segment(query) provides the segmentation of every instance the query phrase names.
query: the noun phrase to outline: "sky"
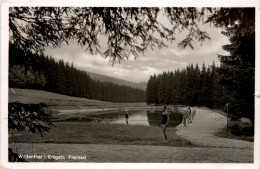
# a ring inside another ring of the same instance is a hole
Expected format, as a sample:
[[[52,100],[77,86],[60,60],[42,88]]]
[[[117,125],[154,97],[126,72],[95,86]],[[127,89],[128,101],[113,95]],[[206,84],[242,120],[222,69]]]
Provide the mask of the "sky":
[[[132,56],[129,57],[129,59],[113,65],[108,59],[106,59],[99,54],[92,55],[84,50],[85,49],[72,43],[69,46],[65,44],[58,48],[47,48],[45,54],[53,57],[56,61],[61,59],[69,63],[73,63],[73,66],[86,71],[96,73],[113,77],[118,78],[124,80],[136,82],[146,82],[149,80],[150,76],[156,74],[156,75],[160,74],[164,71],[174,71],[178,69],[183,69],[190,64],[196,65],[197,63],[201,67],[203,63],[207,66],[212,65],[214,61],[216,65],[220,64],[217,54],[228,55],[228,53],[222,50],[222,46],[229,43],[227,37],[221,34],[222,30],[218,28],[214,28],[209,25],[204,25],[200,28],[207,31],[211,39],[206,41],[201,44],[200,42],[195,42],[194,49],[188,47],[185,49],[180,49],[177,44],[187,35],[184,33],[177,35],[176,40],[172,43],[167,43],[167,47],[160,49],[151,50],[147,50],[144,55],[140,54],[136,59]]]

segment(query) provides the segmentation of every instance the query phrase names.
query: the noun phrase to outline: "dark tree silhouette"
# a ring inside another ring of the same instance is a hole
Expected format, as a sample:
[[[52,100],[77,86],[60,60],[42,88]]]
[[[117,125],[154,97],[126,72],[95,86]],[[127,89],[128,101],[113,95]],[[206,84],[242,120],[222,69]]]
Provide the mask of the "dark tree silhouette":
[[[230,41],[230,44],[224,45],[223,48],[225,51],[229,52],[229,56],[224,56],[220,55],[219,57],[222,65],[219,73],[222,74],[221,79],[222,83],[226,90],[228,95],[227,102],[229,102],[230,108],[230,114],[232,118],[247,117],[254,123],[254,105],[255,71],[255,8],[239,8],[237,9],[222,9],[215,13],[209,20],[213,20],[216,25],[221,27],[225,26],[225,31],[221,32],[228,37]],[[223,17],[228,17],[228,19],[223,20]],[[225,14],[229,14],[225,16]]]
[[[8,131],[12,130],[20,132],[27,130],[31,133],[37,134],[41,134],[41,136],[47,132],[48,132],[51,126],[53,126],[51,114],[45,113],[43,107],[47,105],[43,104],[25,104],[17,102],[13,102],[8,104]],[[26,160],[25,159],[18,157],[17,153],[13,152],[11,148],[9,148],[8,151],[8,158],[10,162],[23,162]]]
[[[165,42],[174,40],[176,31],[187,29],[188,33],[187,37],[179,43],[179,47],[184,47],[189,46],[193,49],[192,41],[195,37],[199,42],[209,38],[207,33],[200,30],[197,24],[205,12],[205,9],[201,10],[194,8],[126,8],[116,7],[112,8],[72,7],[11,7],[9,10],[9,19],[10,43],[15,45],[24,51],[43,52],[47,46],[51,46],[55,47],[59,46],[64,42],[69,43],[72,39],[80,45],[85,47],[89,52],[94,53],[98,52],[111,59],[112,63],[128,58],[131,54],[137,57],[139,53],[143,53],[149,48],[157,48],[166,47]],[[159,22],[159,13],[167,18],[171,26],[167,27],[163,24]],[[106,50],[101,51],[99,37],[104,36],[107,41]]]
[[[25,104],[17,102],[13,102],[8,104],[8,129],[11,130],[15,130],[19,132],[21,132],[27,129],[28,129],[28,133],[29,132],[42,135],[49,131],[51,125],[52,127],[53,125],[52,120],[52,116],[49,114],[44,112],[44,111],[43,107],[47,105],[43,104]]]

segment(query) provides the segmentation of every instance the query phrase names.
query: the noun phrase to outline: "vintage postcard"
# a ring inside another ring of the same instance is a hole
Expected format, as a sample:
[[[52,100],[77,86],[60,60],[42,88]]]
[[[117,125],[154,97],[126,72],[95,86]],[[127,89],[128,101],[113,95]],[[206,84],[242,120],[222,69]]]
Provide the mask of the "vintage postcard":
[[[255,1],[231,2],[218,1],[212,2],[207,1],[172,2],[164,2],[146,1],[137,2],[39,1],[3,1],[1,8],[1,168],[164,168],[259,168],[259,100],[259,48],[259,3]]]

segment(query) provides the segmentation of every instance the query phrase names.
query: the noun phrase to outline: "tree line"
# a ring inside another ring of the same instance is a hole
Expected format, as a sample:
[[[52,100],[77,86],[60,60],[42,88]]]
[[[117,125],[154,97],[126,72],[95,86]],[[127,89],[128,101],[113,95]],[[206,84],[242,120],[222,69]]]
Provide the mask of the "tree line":
[[[76,69],[72,64],[65,63],[63,60],[57,62],[51,57],[30,53],[25,53],[17,48],[13,45],[10,45],[9,56],[9,87],[31,88],[45,90],[58,93],[72,96],[83,97],[87,98],[92,99],[115,102],[145,102],[145,91],[143,90],[127,86],[116,84],[109,82],[105,82],[93,79],[84,71]]]
[[[200,106],[204,106],[212,108],[218,107],[225,104],[225,95],[221,94],[224,92],[219,84],[219,76],[216,65],[213,62],[213,65],[206,68],[204,63],[201,70],[197,63],[196,66],[192,64],[181,70],[178,69],[173,72],[163,72],[162,74],[156,75],[151,76],[149,80],[147,85],[146,102],[149,104],[170,104],[179,105]]]

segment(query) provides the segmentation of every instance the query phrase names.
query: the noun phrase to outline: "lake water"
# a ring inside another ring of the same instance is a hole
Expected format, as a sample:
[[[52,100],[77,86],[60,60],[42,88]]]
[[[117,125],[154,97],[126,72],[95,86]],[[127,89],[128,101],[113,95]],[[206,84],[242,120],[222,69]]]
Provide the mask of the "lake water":
[[[146,110],[129,110],[128,113],[129,117],[128,120],[128,124],[131,125],[135,125],[154,126],[161,127],[162,113],[161,111],[156,111],[154,112]],[[114,111],[116,112],[105,113],[101,113],[94,115],[92,115],[77,117],[70,118],[62,121],[84,122],[105,122],[103,121],[113,124],[126,124],[125,117],[125,111]],[[182,115],[178,113],[171,113],[170,116],[169,127],[175,127],[180,124],[182,119]]]

